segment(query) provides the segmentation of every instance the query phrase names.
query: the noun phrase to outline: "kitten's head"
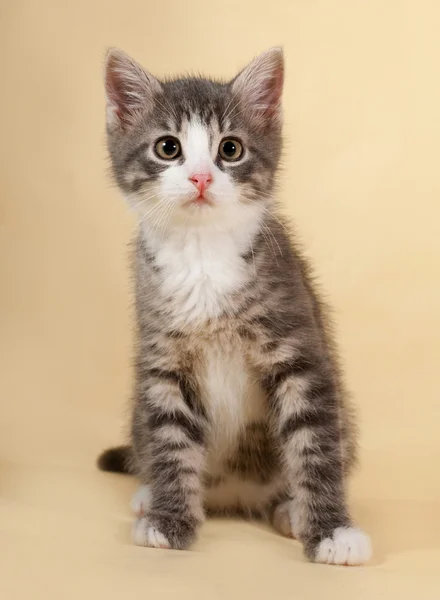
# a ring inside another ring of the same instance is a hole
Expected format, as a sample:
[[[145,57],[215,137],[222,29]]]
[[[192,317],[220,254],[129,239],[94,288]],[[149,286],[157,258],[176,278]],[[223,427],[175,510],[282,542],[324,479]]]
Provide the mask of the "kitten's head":
[[[115,178],[124,194],[139,211],[143,220],[154,222],[160,217],[175,224],[234,222],[252,211],[263,209],[270,201],[281,150],[281,98],[283,82],[283,58],[281,49],[274,48],[256,58],[229,83],[221,83],[201,78],[185,78],[161,82],[119,50],[111,50],[107,56],[105,74],[108,144]]]

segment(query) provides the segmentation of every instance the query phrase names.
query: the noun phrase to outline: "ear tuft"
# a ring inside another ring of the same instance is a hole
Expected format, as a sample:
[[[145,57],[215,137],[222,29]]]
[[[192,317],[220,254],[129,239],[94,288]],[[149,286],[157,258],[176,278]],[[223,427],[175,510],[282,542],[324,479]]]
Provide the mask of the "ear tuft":
[[[161,87],[159,81],[121,50],[112,48],[107,53],[105,65],[105,85],[107,104],[107,124],[110,129],[122,127],[132,122],[139,113],[152,107],[153,101],[153,96],[161,91]]]
[[[261,123],[266,123],[281,119],[281,101],[284,77],[284,62],[282,48],[274,47],[261,54],[239,73],[232,82],[232,92],[237,95],[249,111]]]

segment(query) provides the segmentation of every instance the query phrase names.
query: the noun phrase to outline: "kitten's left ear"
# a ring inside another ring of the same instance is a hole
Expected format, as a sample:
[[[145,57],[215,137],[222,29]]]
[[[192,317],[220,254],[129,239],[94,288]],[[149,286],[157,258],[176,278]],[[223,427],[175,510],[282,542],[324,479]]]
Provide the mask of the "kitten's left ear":
[[[261,54],[256,58],[236,76],[231,85],[232,92],[240,98],[241,102],[262,125],[275,121],[281,121],[281,100],[284,77],[284,67],[283,52],[281,48],[275,47]]]

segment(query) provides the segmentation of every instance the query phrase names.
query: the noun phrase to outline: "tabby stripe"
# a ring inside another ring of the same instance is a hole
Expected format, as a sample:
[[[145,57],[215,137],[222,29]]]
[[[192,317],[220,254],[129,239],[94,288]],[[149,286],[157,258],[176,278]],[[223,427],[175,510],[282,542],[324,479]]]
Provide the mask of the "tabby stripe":
[[[177,458],[162,458],[155,461],[151,468],[151,472],[155,480],[162,479],[168,479],[181,485],[181,483],[176,481],[176,478],[180,475],[198,475],[198,470],[192,467],[182,465],[181,461]]]
[[[145,157],[145,152],[149,145],[146,141],[137,147],[126,156],[124,163],[124,169],[127,170],[130,165],[135,161],[139,161]]]
[[[203,406],[199,400],[196,392],[194,388],[186,377],[181,378],[179,383],[181,392],[184,400],[187,405],[191,411],[195,414],[206,418],[206,412]]]
[[[151,507],[151,511],[157,514],[168,515],[189,521],[193,519],[191,515],[191,510],[188,504],[188,490],[184,490],[179,484],[172,486],[172,492],[165,495],[166,496],[161,495],[153,496],[153,502]],[[175,479],[176,484],[179,480]],[[167,520],[169,523],[169,516]]]
[[[301,334],[306,335],[307,331],[299,331],[309,327],[309,319],[302,314],[291,314],[279,316],[276,314],[272,314],[271,316],[263,315],[254,319],[256,324],[261,327],[267,332],[269,336],[283,339],[287,339],[288,335],[294,332],[298,335]]]
[[[244,312],[245,313],[254,306],[256,301],[254,297],[250,296],[249,298],[245,298],[241,305],[239,306],[235,312],[236,317],[240,316],[244,316]],[[249,323],[250,327],[253,324]]]
[[[325,398],[326,404],[329,408],[334,408],[337,403],[335,386],[331,376],[326,377],[321,377],[315,380],[311,380],[306,391],[306,396],[309,400],[313,402],[321,398]]]
[[[281,430],[281,437],[285,439],[306,428],[314,429],[320,427],[324,427],[332,424],[331,413],[324,411],[311,411],[302,414],[290,416],[284,424]]]
[[[131,192],[135,193],[139,191],[145,183],[149,181],[151,177],[147,177],[143,176],[145,177],[138,177],[133,180],[130,184],[130,186]]]
[[[256,335],[254,331],[253,331],[249,328],[244,326],[240,326],[237,331],[239,335],[247,340],[253,341],[256,339]]]
[[[278,387],[289,378],[294,377],[302,376],[306,375],[312,371],[317,371],[319,367],[317,361],[301,356],[294,360],[287,362],[275,364],[273,368],[272,373],[263,380],[262,384],[268,393],[273,393],[276,389]]]
[[[186,334],[181,331],[177,330],[171,330],[167,332],[166,333],[166,334],[169,338],[174,339],[180,339],[185,338],[188,336]]]
[[[174,413],[154,413],[149,415],[148,422],[148,426],[153,430],[157,429],[165,425],[173,424],[179,426],[188,436],[191,440],[199,444],[203,444],[204,440],[204,432],[203,427],[193,421],[184,414],[180,412]]]
[[[191,447],[190,443],[183,441],[179,442],[163,441],[159,441],[155,445],[160,448],[161,452],[165,453],[169,453],[177,451],[186,449]]]
[[[255,255],[255,250],[254,252],[253,248],[249,248],[249,250],[243,254],[241,256],[242,259],[247,263],[251,262],[254,259]]]
[[[331,461],[336,459],[334,458],[339,458],[339,452],[340,451],[336,452],[334,444],[332,445],[326,440],[323,444],[322,439],[319,445],[304,447],[299,452],[300,456],[307,460],[317,459],[321,459],[325,461]],[[334,436],[330,436],[331,440]],[[328,439],[328,436],[325,437]]]
[[[180,376],[177,371],[173,371],[156,368],[146,369],[143,374],[147,377],[150,376],[161,380],[166,381],[177,384],[181,383],[180,382]]]
[[[265,343],[262,348],[262,351],[265,352],[271,352],[275,350],[280,347],[280,342],[278,341],[270,341],[272,342]]]

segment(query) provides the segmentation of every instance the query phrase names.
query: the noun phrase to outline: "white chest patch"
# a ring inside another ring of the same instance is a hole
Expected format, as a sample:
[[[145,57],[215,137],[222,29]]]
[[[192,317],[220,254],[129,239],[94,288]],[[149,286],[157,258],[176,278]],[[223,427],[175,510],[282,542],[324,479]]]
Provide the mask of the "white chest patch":
[[[247,280],[248,273],[233,235],[212,231],[201,232],[196,235],[189,235],[184,232],[179,232],[167,239],[157,252],[156,261],[162,272],[162,295],[170,301],[170,306],[176,326],[181,326],[217,317],[223,312],[227,305],[229,295],[240,288]]]
[[[200,381],[202,400],[210,417],[212,425],[208,447],[207,470],[211,475],[221,474],[224,456],[235,448],[240,434],[248,423],[259,421],[264,417],[264,410],[265,396],[256,379],[255,375],[250,369],[240,348],[234,345],[225,337],[219,336],[209,344],[205,352],[205,368]]]

